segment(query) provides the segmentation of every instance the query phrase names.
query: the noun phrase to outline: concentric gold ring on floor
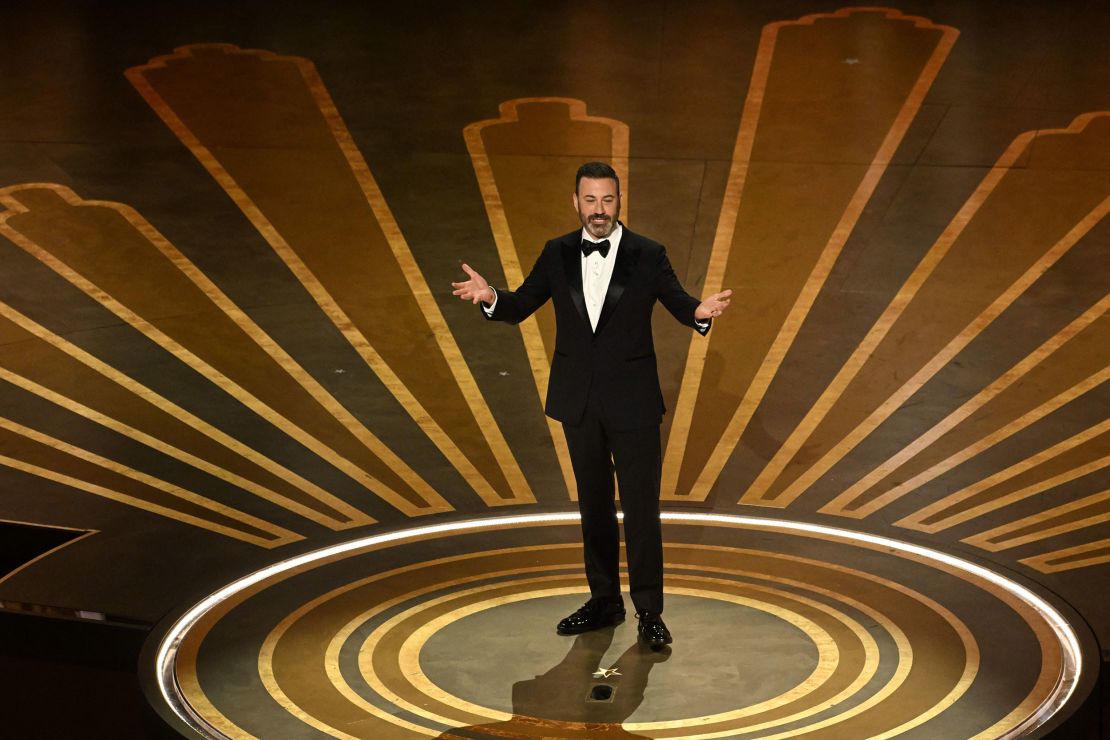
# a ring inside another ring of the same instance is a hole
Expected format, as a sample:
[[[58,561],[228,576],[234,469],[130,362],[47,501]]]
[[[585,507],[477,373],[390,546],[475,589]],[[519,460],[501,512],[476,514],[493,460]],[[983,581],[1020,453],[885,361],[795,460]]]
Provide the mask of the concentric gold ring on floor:
[[[1078,634],[1043,597],[977,565],[912,545],[814,525],[718,515],[666,514],[668,623],[677,637],[672,650],[655,654],[638,644],[633,623],[572,638],[554,635],[553,622],[585,600],[576,517],[555,514],[459,522],[366,538],[289,560],[231,585],[185,615],[164,639],[161,662],[168,692],[195,729],[211,736],[454,737],[641,737],[668,738],[893,736],[913,729],[937,736],[1001,736],[1045,722],[1068,701],[1083,660]],[[612,690],[608,702],[589,698],[599,682]]]

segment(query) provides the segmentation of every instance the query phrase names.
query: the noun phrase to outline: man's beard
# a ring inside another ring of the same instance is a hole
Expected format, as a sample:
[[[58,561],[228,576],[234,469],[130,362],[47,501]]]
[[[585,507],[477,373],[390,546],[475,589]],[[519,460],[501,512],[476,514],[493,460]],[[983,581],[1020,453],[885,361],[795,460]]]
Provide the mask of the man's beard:
[[[598,221],[591,217],[587,220],[586,227],[590,234],[598,238],[604,238],[610,235],[613,229],[613,219],[607,218]]]

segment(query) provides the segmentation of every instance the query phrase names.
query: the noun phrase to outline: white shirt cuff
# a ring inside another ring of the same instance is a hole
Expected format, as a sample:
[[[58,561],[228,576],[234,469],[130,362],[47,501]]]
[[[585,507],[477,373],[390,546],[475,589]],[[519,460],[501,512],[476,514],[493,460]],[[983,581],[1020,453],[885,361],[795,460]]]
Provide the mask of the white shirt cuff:
[[[483,310],[487,316],[492,316],[497,302],[497,292],[491,285],[490,288],[494,295],[493,301],[487,305],[483,301],[481,305]]]

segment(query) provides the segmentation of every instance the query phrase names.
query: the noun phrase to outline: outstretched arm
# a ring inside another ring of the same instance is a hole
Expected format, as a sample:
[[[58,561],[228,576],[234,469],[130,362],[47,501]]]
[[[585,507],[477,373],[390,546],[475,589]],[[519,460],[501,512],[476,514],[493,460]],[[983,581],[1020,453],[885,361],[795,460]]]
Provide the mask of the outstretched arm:
[[[658,297],[664,305],[680,322],[693,328],[703,336],[709,331],[711,320],[721,315],[729,304],[732,291],[728,290],[713,294],[699,303],[698,299],[686,293],[679,282],[663,249],[659,256]]]
[[[453,294],[463,300],[469,300],[475,304],[479,303],[492,304],[496,299],[496,294],[483,277],[463,262],[461,266],[468,277],[466,281],[458,282],[452,282]]]
[[[466,264],[460,265],[469,278],[460,282],[453,282],[453,294],[464,300],[468,300],[475,304],[481,303],[482,313],[488,319],[516,324],[527,318],[551,296],[546,271],[542,264],[543,255],[517,291],[494,290],[483,277]]]

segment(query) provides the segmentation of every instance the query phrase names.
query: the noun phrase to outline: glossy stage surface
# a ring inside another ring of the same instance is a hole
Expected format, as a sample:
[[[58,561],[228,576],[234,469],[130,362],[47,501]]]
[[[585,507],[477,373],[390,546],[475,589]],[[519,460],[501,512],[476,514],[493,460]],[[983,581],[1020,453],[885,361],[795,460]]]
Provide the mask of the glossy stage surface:
[[[371,548],[264,579],[191,625],[173,670],[198,725],[265,737],[574,734],[577,722],[606,737],[952,736],[1052,730],[1090,697],[1110,630],[1110,88],[1110,8],[1101,2],[912,2],[890,7],[723,1],[696,2],[124,5],[65,2],[6,8],[0,44],[0,515],[2,608],[108,616],[153,630],[143,669],[153,684],[160,639],[190,607],[249,573],[345,542]],[[591,158],[611,162],[621,176],[626,225],[665,244],[679,278],[694,295],[734,289],[732,305],[704,340],[656,312],[656,354],[665,398],[663,504],[668,513],[754,517],[759,522],[668,522],[668,611],[677,642],[669,657],[638,652],[630,625],[571,641],[553,635],[553,623],[583,600],[574,523],[520,524],[369,545],[363,539],[435,524],[576,511],[573,477],[561,428],[542,414],[555,325],[548,308],[518,327],[491,323],[450,294],[464,260],[499,286],[517,286],[546,240],[578,225],[570,203],[575,169]],[[951,554],[971,568],[852,537],[790,529],[791,522],[841,529]],[[599,672],[616,667],[610,701],[585,701]],[[975,569],[982,566],[1029,591],[1025,601]]]
[[[666,514],[668,619],[677,641],[658,653],[643,646],[629,623],[573,637],[555,635],[553,615],[570,614],[588,595],[581,582],[577,517],[564,514],[510,516],[430,526],[354,541],[286,561],[230,585],[181,616],[167,632],[155,657],[160,692],[179,723],[210,737],[583,737],[719,738],[724,737],[1015,737],[1045,730],[1091,689],[1082,661],[1097,660],[1092,638],[1041,596],[980,566],[922,547],[832,528],[761,518],[689,513]]]

